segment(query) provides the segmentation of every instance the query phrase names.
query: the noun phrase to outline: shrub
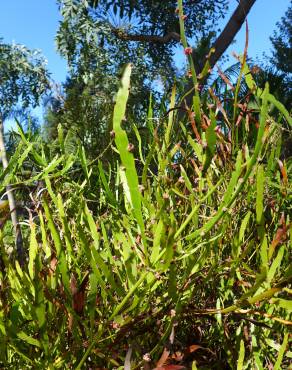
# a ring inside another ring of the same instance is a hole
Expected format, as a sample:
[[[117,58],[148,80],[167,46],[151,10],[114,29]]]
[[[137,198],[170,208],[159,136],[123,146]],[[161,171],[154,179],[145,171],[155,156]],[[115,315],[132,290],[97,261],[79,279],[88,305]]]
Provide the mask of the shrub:
[[[25,266],[21,267],[5,241],[10,226],[7,220],[3,221],[1,232],[1,250],[0,363],[5,369],[44,368],[146,368],[156,367],[177,369],[181,366],[203,369],[266,368],[274,364],[274,369],[287,368],[292,354],[287,350],[291,287],[291,268],[288,245],[291,240],[291,193],[290,176],[291,162],[280,162],[282,121],[292,125],[288,112],[269,92],[268,84],[262,92],[257,88],[243,59],[242,70],[250,92],[238,102],[235,88],[232,101],[219,100],[211,90],[202,100],[196,94],[194,115],[189,108],[187,122],[181,119],[179,98],[174,87],[170,99],[169,108],[155,116],[150,105],[145,126],[148,141],[142,140],[139,131],[132,124],[136,145],[130,143],[122,122],[125,116],[130,83],[131,65],[125,68],[113,115],[112,158],[100,157],[90,163],[81,144],[73,152],[66,150],[66,140],[61,129],[53,153],[38,137],[31,138],[19,129],[19,144],[7,170],[1,173],[2,191],[8,183],[23,189],[31,199],[22,228],[28,230],[26,239],[28,255]],[[272,105],[282,113],[274,118],[270,113]],[[24,176],[25,169],[30,171],[30,176]]]

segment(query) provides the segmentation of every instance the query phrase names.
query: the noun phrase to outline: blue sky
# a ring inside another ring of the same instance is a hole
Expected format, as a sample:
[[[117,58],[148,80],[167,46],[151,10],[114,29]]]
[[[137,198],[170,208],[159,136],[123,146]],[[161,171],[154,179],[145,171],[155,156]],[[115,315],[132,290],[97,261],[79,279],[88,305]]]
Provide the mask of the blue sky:
[[[264,52],[270,55],[271,43],[268,37],[272,36],[273,32],[276,28],[276,24],[285,13],[291,3],[291,0],[257,0],[251,10],[248,16],[249,34],[249,46],[248,53],[251,58],[261,57]],[[230,53],[232,51],[239,53],[244,50],[245,40],[245,27],[244,26],[236,36],[236,43],[230,46],[226,53]],[[230,12],[231,14],[231,8],[234,9],[236,5],[237,1],[231,0]]]
[[[3,37],[6,42],[13,42],[23,44],[32,49],[41,49],[48,62],[48,67],[52,75],[53,79],[59,82],[64,80],[66,73],[66,62],[60,58],[56,52],[54,39],[60,18],[55,0],[0,0],[0,37]]]
[[[0,37],[3,37],[5,41],[10,42],[14,41],[25,45],[31,48],[41,49],[48,61],[48,67],[52,74],[53,79],[59,82],[64,81],[66,74],[66,62],[60,58],[56,52],[54,39],[59,20],[60,20],[55,0],[0,0]],[[261,56],[263,52],[269,52],[270,46],[269,37],[275,28],[276,24],[284,14],[290,4],[290,0],[257,0],[248,17],[250,33],[250,38],[249,55],[252,57]],[[229,48],[228,53],[233,50],[239,53],[243,50],[245,39],[245,32],[243,28],[236,38],[238,41]],[[235,9],[237,2],[236,0],[230,0],[230,14]],[[222,23],[222,27],[228,18],[228,17]]]
[[[14,42],[23,44],[30,48],[41,49],[48,62],[48,66],[53,78],[56,82],[64,82],[67,71],[65,61],[60,58],[56,51],[54,38],[60,17],[58,11],[55,0],[0,0],[0,37],[3,37],[6,42]],[[250,34],[249,43],[249,56],[254,58],[262,56],[263,52],[269,53],[271,46],[269,39],[273,32],[276,26],[276,22],[282,17],[290,4],[290,0],[257,0],[248,17]],[[229,54],[233,51],[239,53],[243,51],[245,40],[245,31],[243,28],[236,37],[236,43],[230,46],[227,52]],[[237,5],[237,0],[230,0],[230,15]],[[221,29],[228,19],[228,15],[222,22]]]

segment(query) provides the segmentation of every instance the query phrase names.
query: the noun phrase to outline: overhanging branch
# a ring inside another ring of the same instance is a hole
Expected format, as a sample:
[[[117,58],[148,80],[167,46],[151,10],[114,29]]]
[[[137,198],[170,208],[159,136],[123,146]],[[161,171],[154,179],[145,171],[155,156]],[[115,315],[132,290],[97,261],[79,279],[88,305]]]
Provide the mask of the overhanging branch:
[[[114,28],[112,30],[115,35],[120,39],[126,41],[135,41],[140,42],[155,43],[164,44],[173,41],[179,42],[180,40],[180,36],[179,34],[175,32],[171,32],[164,36],[151,35],[135,34],[128,34],[122,30]]]
[[[223,30],[217,39],[212,47],[216,51],[211,55],[210,60],[210,67],[212,68],[224,53],[227,49],[235,37],[238,32],[241,28],[249,12],[254,4],[256,0],[239,0],[239,3],[237,7]]]
[[[209,60],[210,68],[213,68],[217,62],[227,49],[228,48],[238,32],[241,28],[249,12],[256,1],[257,0],[239,0],[239,3],[222,32],[216,40],[212,47],[214,51],[210,56]],[[185,87],[185,91],[186,97],[183,104],[187,104],[188,107],[192,106],[193,98],[193,92],[191,92],[194,86],[192,80],[189,80]],[[202,70],[205,60],[196,60],[194,50],[193,55],[194,63],[199,74]],[[203,84],[206,80],[206,78],[203,82],[201,79],[200,83]]]
[[[254,4],[256,0],[239,0],[239,3],[237,7],[223,30],[217,39],[212,47],[216,50],[211,56],[210,59],[210,65],[212,68],[224,53],[231,43],[243,24],[249,12]],[[122,30],[113,27],[112,32],[120,39],[126,41],[132,41],[164,44],[173,41],[180,42],[181,40],[180,35],[175,32],[170,32],[164,36],[153,35],[137,34],[129,34]]]

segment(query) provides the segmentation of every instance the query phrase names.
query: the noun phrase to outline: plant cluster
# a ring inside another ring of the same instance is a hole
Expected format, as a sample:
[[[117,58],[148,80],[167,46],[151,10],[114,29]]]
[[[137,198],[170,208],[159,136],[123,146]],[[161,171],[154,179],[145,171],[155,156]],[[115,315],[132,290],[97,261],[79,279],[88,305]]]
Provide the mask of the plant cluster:
[[[172,90],[169,106],[156,117],[150,105],[145,127],[149,132],[148,142],[142,142],[139,131],[134,129],[137,147],[131,143],[123,126],[130,86],[131,64],[124,71],[114,110],[111,150],[116,152],[116,160],[108,161],[101,157],[89,162],[81,143],[75,153],[66,151],[66,140],[60,127],[55,151],[41,141],[19,130],[19,143],[6,171],[1,174],[2,191],[8,183],[16,187],[25,187],[30,198],[24,225],[28,256],[22,268],[5,240],[9,224],[6,219],[1,228],[1,361],[5,368],[135,368],[143,365],[148,368],[158,362],[160,369],[175,363],[176,368],[193,364],[193,368],[253,368],[264,369],[273,364],[275,369],[288,368],[291,352],[287,351],[291,285],[291,268],[288,245],[291,240],[291,162],[279,161],[282,123],[292,124],[288,112],[269,92],[268,84],[264,90],[257,89],[247,65],[243,58],[242,69],[250,90],[248,96],[238,102],[234,88],[232,115],[226,109],[231,103],[219,100],[211,91],[205,101],[200,101],[198,116],[189,110],[188,122],[179,121],[176,88]],[[270,113],[273,105],[281,114],[276,121]],[[248,103],[252,98],[258,109],[248,109]]]
[[[198,77],[192,48],[187,42],[182,1],[178,0],[177,12],[182,47],[191,68],[188,73],[193,89],[185,93],[176,83],[158,105],[150,94],[147,113],[133,114],[131,78],[136,67],[128,63],[123,70],[111,118],[98,119],[104,112],[94,110],[95,94],[94,79],[89,83],[81,79],[68,81],[68,100],[58,107],[61,120],[68,125],[57,124],[49,142],[36,132],[23,130],[20,124],[13,134],[14,149],[6,163],[0,174],[0,193],[14,193],[13,203],[1,200],[0,208],[0,367],[7,369],[139,369],[179,370],[184,368],[201,369],[289,369],[292,353],[289,349],[292,303],[292,271],[291,267],[292,215],[291,158],[282,151],[283,138],[291,134],[292,120],[288,110],[270,91],[269,84],[257,86],[258,72],[247,64],[247,45],[243,56],[239,56],[236,82],[219,70],[219,77],[212,86],[199,86],[209,75],[209,58]],[[103,126],[96,141],[82,134],[87,130],[84,125],[77,135],[70,125],[75,119],[83,124],[87,118]],[[96,8],[102,1],[64,1],[64,11],[72,6],[78,12],[80,3]],[[22,235],[21,254],[12,231],[12,227]],[[94,156],[93,149],[100,139],[100,149]],[[119,5],[127,10],[128,2],[122,0]],[[19,219],[9,220],[17,211]],[[82,93],[82,99],[77,99],[78,91]],[[110,103],[103,108],[110,112]],[[129,1],[130,6],[135,7],[136,2]]]

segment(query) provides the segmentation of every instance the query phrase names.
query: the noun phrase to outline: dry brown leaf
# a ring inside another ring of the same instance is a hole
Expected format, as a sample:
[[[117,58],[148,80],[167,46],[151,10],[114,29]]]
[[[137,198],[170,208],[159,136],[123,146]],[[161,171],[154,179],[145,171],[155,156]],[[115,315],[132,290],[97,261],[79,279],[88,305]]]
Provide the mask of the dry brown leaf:
[[[151,370],[180,370],[185,369],[185,366],[180,365],[176,365],[168,364],[170,365],[166,365],[161,367],[157,367]]]
[[[159,368],[166,364],[167,361],[169,357],[170,351],[166,348],[165,347],[161,356],[156,365],[157,367],[158,368]]]

